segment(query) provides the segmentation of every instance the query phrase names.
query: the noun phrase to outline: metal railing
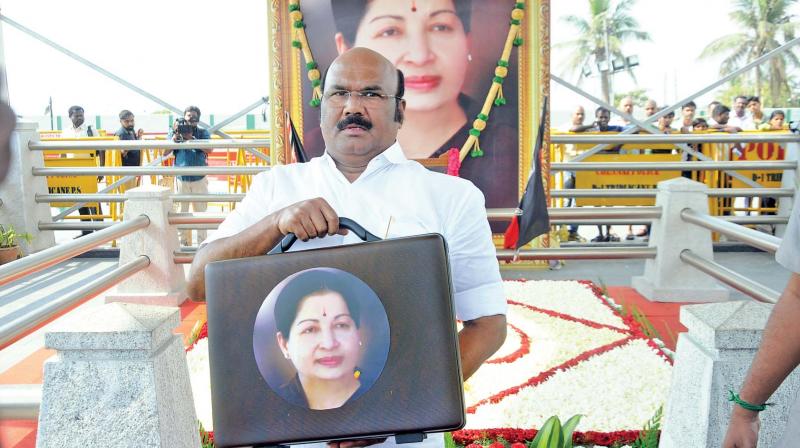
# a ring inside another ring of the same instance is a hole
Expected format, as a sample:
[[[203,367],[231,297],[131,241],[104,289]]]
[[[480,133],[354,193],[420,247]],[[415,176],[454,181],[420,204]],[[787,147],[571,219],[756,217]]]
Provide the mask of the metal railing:
[[[51,320],[58,316],[60,312],[83,302],[147,267],[150,265],[150,260],[147,256],[141,255],[107,273],[100,276],[88,283],[65,295],[49,301],[45,305],[25,314],[19,316],[4,324],[0,325],[0,350],[19,339],[44,322]]]
[[[253,175],[269,170],[269,166],[240,166],[202,167],[169,167],[146,166],[142,167],[85,167],[63,168],[33,168],[31,173],[35,176],[117,176],[160,175],[176,176],[234,175]]]
[[[36,420],[38,417],[42,394],[42,384],[20,384],[18,385],[0,385],[0,420]]]
[[[690,143],[754,143],[758,142],[771,143],[783,143],[800,142],[800,135],[788,134],[736,134],[720,133],[686,134],[677,133],[669,134],[621,134],[606,133],[593,135],[574,133],[563,134],[553,132],[550,137],[551,143],[562,144],[663,144]]]
[[[718,263],[698,255],[687,249],[681,252],[680,257],[682,261],[705,273],[719,281],[728,285],[750,296],[759,301],[773,304],[777,302],[780,297],[780,293],[745,277],[737,273]]]
[[[99,150],[137,150],[156,149],[160,150],[169,149],[184,149],[188,147],[199,149],[262,147],[270,147],[271,139],[213,139],[211,140],[193,140],[189,142],[178,143],[168,140],[145,140],[77,141],[51,141],[43,142],[31,141],[28,146],[31,151],[61,151],[94,149]]]
[[[638,198],[645,197],[656,197],[658,191],[655,187],[651,189],[556,189],[550,190],[550,197],[555,198],[623,198],[634,197]],[[714,188],[707,191],[708,197],[794,197],[794,189],[788,188]]]
[[[100,245],[147,227],[150,223],[149,217],[141,215],[130,220],[114,224],[107,228],[63,244],[58,245],[27,256],[7,264],[0,266],[0,286],[29,274],[38,272],[60,262],[86,252]]]
[[[691,162],[566,162],[550,163],[551,171],[685,171],[760,170],[796,170],[798,166],[798,161],[693,161]]]
[[[779,238],[715,217],[705,214],[699,213],[689,208],[687,208],[681,211],[681,218],[686,222],[700,226],[712,231],[717,232],[735,240],[740,241],[749,245],[772,253],[776,252],[781,242]]]
[[[69,202],[125,202],[127,198],[122,194],[35,194],[35,202],[40,203]],[[208,194],[173,194],[169,197],[175,202],[240,202],[244,197],[245,193],[210,193]]]

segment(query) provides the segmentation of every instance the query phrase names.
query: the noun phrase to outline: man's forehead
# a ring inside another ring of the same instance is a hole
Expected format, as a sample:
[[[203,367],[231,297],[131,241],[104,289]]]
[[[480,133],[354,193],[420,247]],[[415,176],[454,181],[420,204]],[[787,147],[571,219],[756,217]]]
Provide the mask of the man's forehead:
[[[358,90],[365,87],[378,86],[390,91],[396,85],[396,76],[393,76],[394,68],[386,64],[377,64],[373,61],[350,60],[335,63],[330,67],[326,82],[326,87],[334,85],[354,90]]]

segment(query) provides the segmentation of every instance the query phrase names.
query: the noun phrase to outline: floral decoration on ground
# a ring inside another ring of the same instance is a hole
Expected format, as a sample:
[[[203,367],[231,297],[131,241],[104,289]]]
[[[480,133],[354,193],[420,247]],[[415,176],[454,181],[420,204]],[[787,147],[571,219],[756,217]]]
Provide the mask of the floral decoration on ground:
[[[459,445],[486,445],[501,440],[508,446],[533,440],[538,427],[554,414],[564,419],[577,414],[583,415],[572,439],[577,446],[617,446],[634,442],[646,422],[666,400],[670,381],[672,360],[660,341],[648,338],[633,317],[623,315],[620,307],[589,281],[505,281],[504,285],[508,302],[508,335],[505,345],[464,384],[467,407],[467,424],[465,429],[453,433],[453,440]],[[204,325],[186,351],[198,418],[205,428],[212,429],[207,333]]]

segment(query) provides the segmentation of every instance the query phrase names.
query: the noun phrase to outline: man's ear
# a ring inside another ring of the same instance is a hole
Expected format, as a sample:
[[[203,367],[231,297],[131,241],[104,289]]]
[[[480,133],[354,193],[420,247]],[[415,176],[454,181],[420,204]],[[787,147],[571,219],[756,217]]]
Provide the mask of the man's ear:
[[[406,104],[406,99],[400,99],[397,103],[396,107],[395,116],[395,121],[399,123],[399,128],[401,128],[404,121],[405,112]]]
[[[336,47],[338,55],[342,55],[345,52],[351,48],[347,44],[343,35],[341,32],[337,32],[334,37]]]

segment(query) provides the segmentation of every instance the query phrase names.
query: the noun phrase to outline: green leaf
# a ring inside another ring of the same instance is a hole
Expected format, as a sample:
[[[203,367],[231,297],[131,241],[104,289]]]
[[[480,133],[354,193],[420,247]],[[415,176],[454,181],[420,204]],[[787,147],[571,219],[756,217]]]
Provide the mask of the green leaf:
[[[563,437],[563,448],[572,448],[573,433],[580,420],[582,415],[578,414],[573,416],[564,423],[561,430]]]
[[[563,437],[560,420],[557,416],[551,416],[543,425],[532,442],[528,444],[528,448],[562,448],[563,442]]]

